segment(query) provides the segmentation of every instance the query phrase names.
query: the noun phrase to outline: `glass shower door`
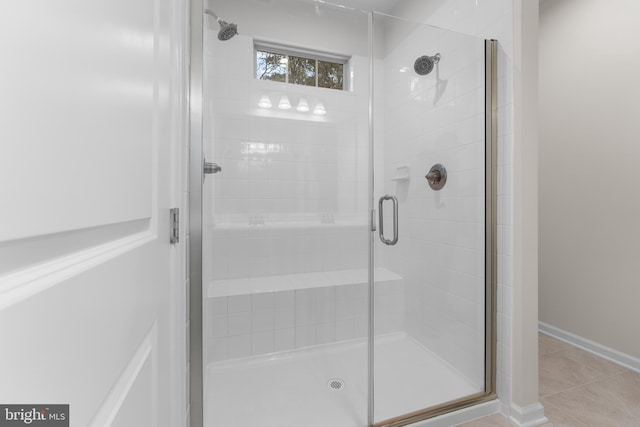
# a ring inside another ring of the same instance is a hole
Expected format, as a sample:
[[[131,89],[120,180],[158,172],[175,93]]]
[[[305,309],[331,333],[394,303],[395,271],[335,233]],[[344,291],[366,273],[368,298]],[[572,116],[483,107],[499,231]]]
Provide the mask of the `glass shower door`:
[[[369,97],[368,14],[321,3],[290,0],[259,2],[251,0],[213,0],[206,5],[216,9],[204,14],[204,91],[203,150],[207,161],[219,165],[218,173],[206,175],[203,188],[203,293],[204,425],[227,427],[274,426],[361,427],[367,424],[368,246],[368,101]],[[212,14],[238,24],[238,34],[226,41],[218,38],[219,26]]]
[[[492,236],[486,225],[486,208],[491,205],[486,162],[491,155],[485,142],[485,40],[374,13],[375,89],[379,95],[374,103],[375,121],[379,121],[374,137],[373,207],[379,216],[377,229],[372,237],[374,248],[374,329],[373,333],[374,423],[393,419],[399,424],[432,416],[437,408],[488,395],[492,386],[486,383],[487,339],[486,330],[486,236]]]

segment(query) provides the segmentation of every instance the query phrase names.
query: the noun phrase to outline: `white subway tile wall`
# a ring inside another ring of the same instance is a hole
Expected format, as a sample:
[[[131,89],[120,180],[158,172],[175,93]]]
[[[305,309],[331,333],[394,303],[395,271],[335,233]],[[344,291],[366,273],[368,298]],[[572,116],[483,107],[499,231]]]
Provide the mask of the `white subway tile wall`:
[[[212,237],[206,241],[208,258],[211,270],[207,277],[211,281],[218,281],[227,279],[250,278],[298,273],[322,272],[366,267],[368,256],[367,242],[368,234],[366,225],[350,222],[323,224],[319,222],[267,222],[262,226],[251,226],[244,224],[219,224],[208,234]]]
[[[206,194],[213,217],[208,219],[210,225],[229,222],[258,225],[271,221],[310,219],[320,222],[332,222],[342,218],[361,217],[366,210],[367,172],[367,156],[362,154],[368,145],[367,85],[360,81],[351,91],[323,89],[253,79],[253,38],[241,35],[226,43],[211,44],[208,51],[207,70],[205,78],[205,99],[210,100],[206,105],[204,133],[207,158],[222,165],[223,172],[205,184]],[[282,96],[287,97],[294,108],[302,98],[311,106],[309,111],[300,112],[293,108],[285,111],[277,107]],[[349,68],[368,79],[368,62],[366,58],[353,56]],[[327,111],[325,115],[313,114],[314,107],[321,103]],[[269,100],[270,108],[262,108],[258,105],[265,99]]]
[[[267,292],[206,298],[205,307],[208,334],[205,338],[207,346],[207,363],[284,351],[366,337],[368,318],[368,285],[363,283],[283,291]],[[378,333],[403,332],[404,316],[404,284],[401,279],[376,282],[375,289]]]
[[[383,69],[383,111],[384,119],[383,192],[398,196],[401,236],[398,245],[391,249],[378,247],[378,264],[394,271],[405,279],[405,296],[403,309],[406,313],[405,328],[411,335],[481,388],[484,380],[484,88],[484,40],[423,26],[405,36],[402,43],[385,50]],[[443,189],[436,192],[430,188],[424,177],[432,166],[439,163],[447,168],[447,183]],[[429,75],[421,76],[414,72],[413,65],[418,56],[441,54],[441,59]],[[406,25],[404,21],[384,18],[389,39],[394,31],[401,32]],[[408,167],[411,179],[398,181],[393,180],[401,167]]]
[[[512,306],[512,289],[513,285],[512,264],[513,235],[512,228],[513,184],[513,73],[514,15],[513,2],[509,0],[490,0],[486,1],[466,0],[450,0],[445,2],[426,19],[425,23],[486,39],[495,39],[499,42],[498,55],[498,225],[498,337],[497,378],[498,396],[502,403],[504,410],[508,413],[511,400],[511,388]],[[463,132],[468,126],[459,126],[458,133]]]
[[[253,38],[239,34],[227,43],[207,43],[205,54],[205,122],[203,130],[206,159],[222,165],[222,173],[207,177],[204,187],[205,218],[204,257],[204,286],[216,282],[224,287],[223,297],[206,299],[204,328],[207,362],[256,355],[349,339],[364,335],[366,322],[357,318],[355,308],[345,312],[345,304],[356,306],[355,288],[352,298],[336,298],[334,287],[309,273],[365,268],[368,259],[366,221],[367,200],[368,100],[368,59],[354,56],[348,67],[363,77],[348,91],[320,89],[253,79]],[[269,291],[282,288],[283,276],[287,281],[300,280],[300,287],[322,286],[316,289]],[[232,286],[252,287],[251,295],[235,295]],[[282,96],[287,96],[293,108],[285,111],[277,107]],[[298,112],[295,107],[303,97],[310,107],[309,112]],[[326,115],[315,115],[313,111],[318,104],[324,105]],[[272,108],[261,108],[258,104],[267,98]],[[358,316],[367,316],[360,309]]]

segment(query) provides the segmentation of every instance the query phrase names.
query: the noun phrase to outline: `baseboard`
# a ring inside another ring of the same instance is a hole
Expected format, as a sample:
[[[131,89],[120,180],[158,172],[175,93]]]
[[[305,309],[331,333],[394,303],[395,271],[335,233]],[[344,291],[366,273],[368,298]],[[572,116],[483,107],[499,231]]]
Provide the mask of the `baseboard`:
[[[550,325],[543,322],[539,322],[539,331],[544,334],[565,342],[588,352],[634,371],[640,373],[640,359],[605,346],[571,333]]]
[[[511,422],[520,427],[534,427],[544,425],[550,421],[544,416],[544,408],[539,402],[525,407],[521,407],[513,403],[512,402],[509,418]]]

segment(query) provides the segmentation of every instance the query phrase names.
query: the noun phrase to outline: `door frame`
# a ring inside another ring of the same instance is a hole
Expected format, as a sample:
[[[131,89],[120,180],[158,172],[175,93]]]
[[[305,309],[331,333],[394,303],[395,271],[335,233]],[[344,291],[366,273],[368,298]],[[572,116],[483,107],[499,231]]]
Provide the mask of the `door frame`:
[[[203,322],[202,239],[203,230],[202,223],[203,156],[203,119],[202,115],[203,73],[203,0],[190,0],[190,92],[189,107],[190,131],[189,170],[188,175],[189,187],[189,208],[188,251],[187,261],[189,272],[189,283],[187,292],[188,332],[188,380],[187,395],[190,427],[202,427],[204,412],[203,400],[204,396],[203,383]]]

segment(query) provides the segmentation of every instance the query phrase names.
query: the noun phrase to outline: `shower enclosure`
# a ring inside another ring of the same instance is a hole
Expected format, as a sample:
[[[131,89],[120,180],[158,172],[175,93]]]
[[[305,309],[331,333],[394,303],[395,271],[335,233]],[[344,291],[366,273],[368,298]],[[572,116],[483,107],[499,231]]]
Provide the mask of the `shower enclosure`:
[[[495,399],[495,43],[383,14],[306,0],[215,0],[205,4],[193,0],[192,77],[190,353],[192,426],[401,426]]]

